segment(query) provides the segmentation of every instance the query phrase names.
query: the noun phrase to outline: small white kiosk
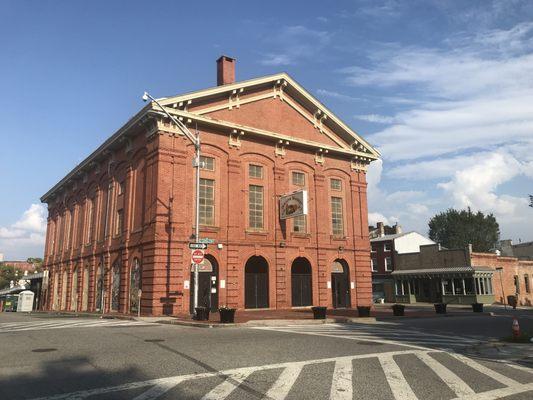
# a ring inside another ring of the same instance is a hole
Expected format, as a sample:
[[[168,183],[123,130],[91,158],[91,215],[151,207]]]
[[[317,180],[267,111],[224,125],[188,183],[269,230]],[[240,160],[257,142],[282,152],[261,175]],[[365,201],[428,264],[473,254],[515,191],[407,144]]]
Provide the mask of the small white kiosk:
[[[35,293],[29,290],[25,290],[19,293],[19,295],[17,308],[17,312],[32,312],[33,310],[34,294]]]

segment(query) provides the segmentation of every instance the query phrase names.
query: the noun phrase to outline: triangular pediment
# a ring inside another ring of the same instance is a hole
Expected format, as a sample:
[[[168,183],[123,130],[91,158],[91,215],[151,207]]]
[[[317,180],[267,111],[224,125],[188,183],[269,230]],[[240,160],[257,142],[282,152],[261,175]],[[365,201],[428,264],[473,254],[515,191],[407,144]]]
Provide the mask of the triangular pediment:
[[[246,126],[255,127],[264,131],[275,132],[307,141],[323,144],[327,146],[366,155],[371,159],[379,159],[380,153],[338,118],[322,104],[286,74],[275,75],[216,87],[169,98],[159,99],[160,103],[164,106],[211,119]]]

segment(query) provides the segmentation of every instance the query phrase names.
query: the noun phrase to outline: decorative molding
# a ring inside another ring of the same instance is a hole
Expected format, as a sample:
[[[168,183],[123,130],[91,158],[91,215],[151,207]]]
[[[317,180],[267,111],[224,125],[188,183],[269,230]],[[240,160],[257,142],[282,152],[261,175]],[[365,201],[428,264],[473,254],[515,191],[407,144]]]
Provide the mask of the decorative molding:
[[[281,101],[285,100],[284,92],[284,88],[288,86],[287,80],[283,79],[277,79],[273,87],[273,92],[274,98],[275,98],[279,97]]]
[[[289,141],[280,139],[276,144],[275,147],[275,156],[283,158],[286,154],[286,145],[287,147],[290,143]]]
[[[234,89],[230,94],[228,100],[228,109],[231,110],[235,107],[236,108],[240,108],[240,100],[239,96],[244,92],[244,88],[240,88],[238,89]]]
[[[233,129],[230,133],[228,143],[230,148],[240,148],[241,146],[240,136],[244,136],[244,131],[238,131],[237,129]]]
[[[315,163],[317,164],[324,165],[325,161],[325,159],[324,154],[328,153],[328,149],[324,149],[320,148],[315,152]]]
[[[351,159],[351,170],[359,172],[366,172],[369,164],[372,162],[372,159],[368,157],[360,156],[356,156]]]

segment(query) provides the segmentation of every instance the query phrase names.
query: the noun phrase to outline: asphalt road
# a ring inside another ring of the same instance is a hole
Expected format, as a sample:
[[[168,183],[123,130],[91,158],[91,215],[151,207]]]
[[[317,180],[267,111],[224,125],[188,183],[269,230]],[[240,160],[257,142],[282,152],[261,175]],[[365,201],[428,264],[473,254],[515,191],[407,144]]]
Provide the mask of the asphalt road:
[[[510,333],[511,312],[494,317],[460,317],[400,320],[393,323],[304,325],[252,328],[231,328],[213,329],[154,324],[130,321],[83,318],[52,318],[41,315],[0,314],[0,349],[2,356],[0,371],[0,399],[262,399],[443,399],[529,399],[533,398],[533,370],[527,365],[489,357],[472,357],[468,350],[492,338]],[[524,311],[520,318],[528,330],[531,311]],[[533,356],[532,347],[523,345],[523,357]]]

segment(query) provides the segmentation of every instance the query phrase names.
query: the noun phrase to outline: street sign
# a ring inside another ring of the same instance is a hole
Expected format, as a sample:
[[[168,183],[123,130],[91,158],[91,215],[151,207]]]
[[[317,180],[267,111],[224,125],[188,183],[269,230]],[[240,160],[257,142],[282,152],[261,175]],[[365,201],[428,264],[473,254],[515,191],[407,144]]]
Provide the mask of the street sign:
[[[191,259],[194,264],[200,264],[203,262],[204,258],[204,251],[200,249],[196,249],[192,251],[191,255]]]
[[[198,243],[212,244],[215,243],[215,240],[210,238],[199,238],[198,241]]]
[[[200,249],[204,250],[207,249],[207,243],[189,243],[189,249]]]

